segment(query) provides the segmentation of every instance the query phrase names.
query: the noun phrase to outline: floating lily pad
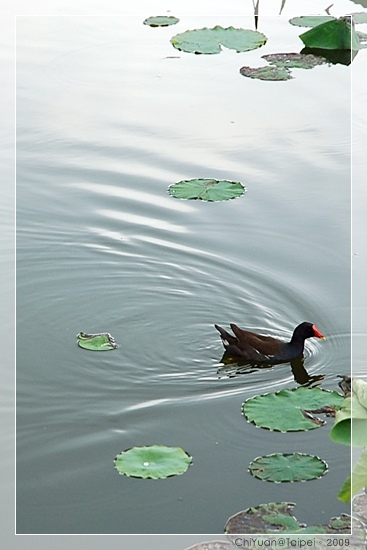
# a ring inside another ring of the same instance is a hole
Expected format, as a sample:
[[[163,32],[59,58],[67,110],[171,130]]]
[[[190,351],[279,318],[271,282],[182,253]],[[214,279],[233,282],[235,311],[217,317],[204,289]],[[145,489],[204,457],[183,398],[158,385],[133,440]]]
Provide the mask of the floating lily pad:
[[[227,200],[239,197],[245,193],[245,187],[239,182],[234,182],[226,180],[206,179],[193,179],[189,180],[183,180],[168,187],[168,193],[175,198],[193,200],[197,199],[205,201],[220,201]]]
[[[190,53],[201,54],[214,54],[218,53],[222,50],[221,46],[241,52],[252,50],[262,46],[266,43],[267,39],[265,35],[257,31],[242,29],[237,29],[233,27],[224,28],[216,25],[213,29],[206,28],[189,30],[172,37],[171,42],[176,49]]]
[[[284,432],[295,431],[304,431],[317,428],[326,422],[313,417],[311,412],[326,406],[339,407],[343,401],[343,397],[338,393],[334,391],[333,392],[319,388],[306,388],[300,387],[292,390],[285,389],[275,393],[270,393],[257,396],[250,398],[244,402],[242,409],[243,414],[248,421],[253,423],[259,427],[271,430]]]
[[[142,24],[148,25],[152,27],[164,27],[168,26],[173,25],[179,22],[179,19],[173,16],[157,16],[153,17],[150,17],[144,20]]]
[[[350,17],[343,17],[338,19],[324,23],[313,28],[300,35],[302,41],[306,47],[311,48],[338,50],[358,50],[361,48],[359,38],[350,21]]]
[[[88,334],[81,332],[77,335],[78,341],[78,345],[83,348],[88,350],[95,351],[107,351],[118,348],[118,346],[115,341],[111,334],[107,333]]]
[[[274,66],[269,66],[259,67],[255,68],[247,66],[240,67],[240,72],[243,76],[248,77],[254,79],[270,81],[285,81],[293,78],[287,68]]]
[[[130,477],[160,479],[183,474],[188,468],[192,461],[192,457],[181,448],[177,447],[168,447],[160,445],[152,445],[154,446],[134,447],[129,449],[117,455],[114,462],[115,466],[119,473]]]
[[[316,66],[326,64],[327,62],[325,58],[311,54],[295,53],[278,53],[276,54],[268,54],[261,57],[267,61],[267,62],[278,67],[293,68],[310,69]]]
[[[323,23],[335,20],[335,18],[331,16],[325,15],[327,16],[306,16],[294,17],[289,20],[290,23],[295,26],[306,27],[314,27],[319,25]]]
[[[290,453],[288,454],[280,453],[258,457],[250,464],[249,469],[250,473],[255,477],[262,480],[273,482],[288,482],[305,481],[321,477],[327,472],[327,464],[322,460],[316,456],[299,453]]]

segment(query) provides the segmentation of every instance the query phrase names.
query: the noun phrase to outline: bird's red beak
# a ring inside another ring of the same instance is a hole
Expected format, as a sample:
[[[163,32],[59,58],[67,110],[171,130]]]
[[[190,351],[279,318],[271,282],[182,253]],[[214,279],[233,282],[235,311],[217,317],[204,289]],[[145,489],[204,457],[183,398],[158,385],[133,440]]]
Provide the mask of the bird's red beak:
[[[326,340],[326,338],[318,329],[315,325],[312,325],[312,328],[314,332],[314,336],[321,339]]]

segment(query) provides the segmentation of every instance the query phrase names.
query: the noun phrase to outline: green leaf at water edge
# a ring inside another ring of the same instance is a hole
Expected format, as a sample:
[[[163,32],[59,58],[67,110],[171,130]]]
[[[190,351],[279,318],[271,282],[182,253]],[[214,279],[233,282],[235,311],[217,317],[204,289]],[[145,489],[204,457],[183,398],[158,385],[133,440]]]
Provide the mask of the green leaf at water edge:
[[[306,27],[315,27],[323,23],[335,20],[335,18],[331,16],[325,15],[327,16],[306,16],[294,17],[289,20],[290,23],[295,26]]]
[[[300,35],[300,37],[305,46],[309,48],[340,50],[358,50],[361,48],[359,39],[357,34],[350,22],[350,18],[342,18],[332,21],[326,22],[311,29]]]
[[[278,453],[256,458],[249,466],[250,473],[255,477],[264,481],[277,482],[288,482],[305,481],[321,477],[327,472],[327,464],[317,456],[300,453]]]
[[[119,473],[130,477],[158,479],[163,479],[172,476],[183,474],[189,467],[192,461],[192,457],[181,448],[177,447],[168,447],[161,445],[152,445],[154,446],[134,447],[122,452],[116,456],[114,463]]]
[[[118,347],[113,337],[108,333],[104,333],[88,334],[81,332],[77,335],[78,341],[78,345],[82,348],[93,351],[108,351],[114,349]]]
[[[193,200],[197,199],[210,202],[228,200],[239,197],[245,193],[245,187],[239,182],[234,182],[226,180],[204,179],[200,179],[183,180],[168,187],[168,193],[175,198]]]
[[[206,28],[189,30],[172,37],[171,42],[176,49],[189,53],[202,54],[216,54],[221,52],[222,46],[239,52],[243,52],[255,49],[265,44],[267,40],[266,36],[257,31],[242,29],[237,29],[233,27],[224,28],[220,26],[212,28]]]

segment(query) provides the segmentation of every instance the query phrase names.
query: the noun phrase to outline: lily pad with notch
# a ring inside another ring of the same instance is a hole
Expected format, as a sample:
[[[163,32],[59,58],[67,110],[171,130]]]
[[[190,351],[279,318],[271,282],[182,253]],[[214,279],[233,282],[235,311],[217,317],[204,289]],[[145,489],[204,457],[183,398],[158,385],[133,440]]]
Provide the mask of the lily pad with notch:
[[[184,180],[171,185],[168,189],[168,193],[175,198],[191,200],[199,200],[212,202],[228,200],[240,197],[245,193],[246,188],[239,182],[235,182],[227,180],[220,180],[204,178]]]
[[[255,477],[262,480],[276,483],[306,481],[322,477],[328,470],[327,464],[317,456],[300,453],[276,453],[259,457],[253,460],[249,467],[250,473]]]
[[[120,474],[130,477],[143,478],[160,479],[183,474],[188,469],[192,462],[192,457],[180,447],[169,447],[161,445],[151,445],[153,446],[134,447],[126,450],[117,455],[114,462],[115,467]]]
[[[312,411],[328,406],[339,408],[344,399],[338,392],[326,390],[319,388],[309,388],[299,387],[295,389],[283,389],[278,392],[259,395],[248,399],[243,403],[242,410],[244,417],[258,427],[276,431],[286,432],[297,431],[305,431],[318,428],[326,422],[317,418],[313,418]],[[303,411],[308,411],[306,416]]]
[[[118,348],[114,338],[112,337],[110,333],[102,333],[88,334],[81,331],[77,336],[78,341],[78,345],[82,348],[92,351],[107,351]]]
[[[216,54],[222,52],[222,46],[239,52],[243,52],[253,50],[262,46],[266,43],[267,37],[263,34],[257,31],[250,30],[231,27],[225,28],[216,25],[214,28],[206,28],[190,30],[175,35],[171,40],[172,45],[177,49],[188,53],[203,54]]]

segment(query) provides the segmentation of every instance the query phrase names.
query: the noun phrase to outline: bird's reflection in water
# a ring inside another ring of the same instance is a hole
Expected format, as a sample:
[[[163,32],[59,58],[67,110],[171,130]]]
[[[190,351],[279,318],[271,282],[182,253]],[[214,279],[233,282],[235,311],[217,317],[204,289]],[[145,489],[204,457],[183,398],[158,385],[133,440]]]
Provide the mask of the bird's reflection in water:
[[[257,372],[262,369],[275,368],[278,366],[273,364],[251,362],[244,360],[241,361],[238,357],[234,357],[225,352],[220,362],[224,364],[218,368],[217,373],[220,379],[221,377],[233,378]],[[326,375],[309,375],[304,366],[304,355],[297,358],[289,362],[295,382],[301,386],[310,387],[314,387],[319,386]]]

